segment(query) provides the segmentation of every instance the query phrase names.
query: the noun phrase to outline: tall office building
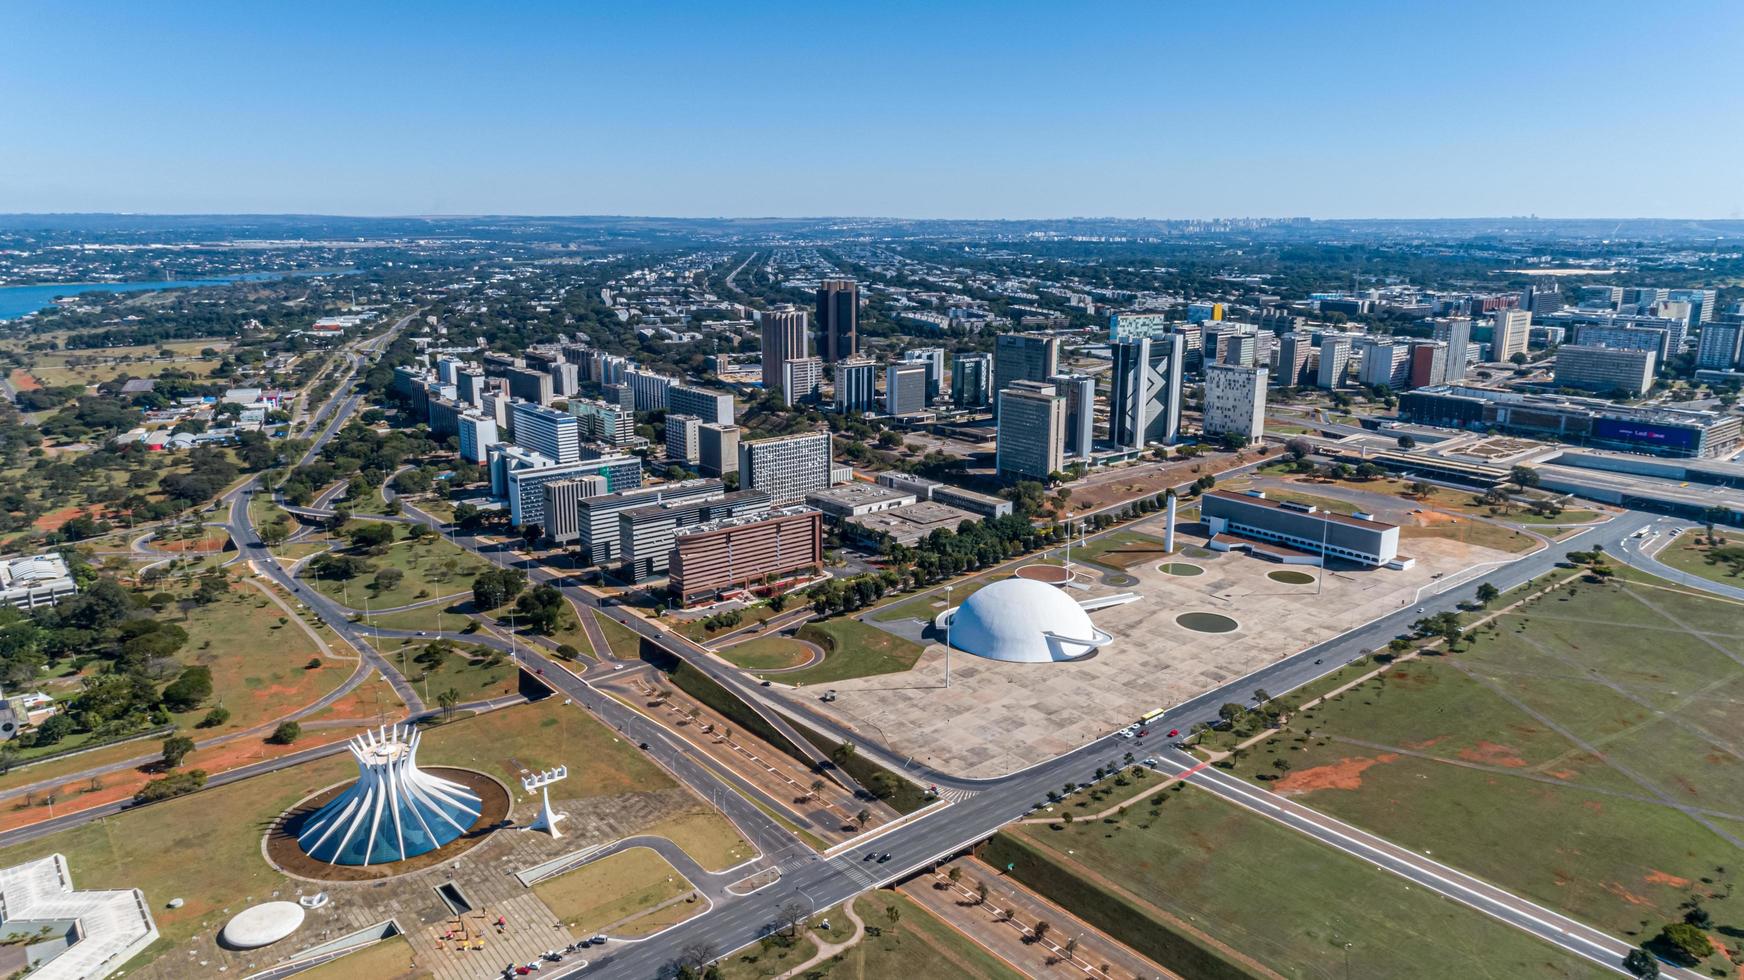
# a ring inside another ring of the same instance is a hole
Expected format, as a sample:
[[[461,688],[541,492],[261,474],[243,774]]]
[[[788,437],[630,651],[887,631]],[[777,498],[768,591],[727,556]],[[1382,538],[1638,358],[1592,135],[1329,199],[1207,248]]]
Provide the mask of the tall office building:
[[[1469,317],[1450,317],[1434,320],[1432,326],[1432,339],[1447,343],[1445,376],[1448,383],[1458,383],[1465,378],[1469,360],[1472,322]]]
[[[985,352],[955,354],[952,364],[951,391],[953,404],[959,408],[979,408],[988,406],[991,398],[992,356]]]
[[[1695,324],[1705,324],[1714,320],[1716,315],[1717,291],[1713,289],[1670,289],[1667,295],[1670,300],[1688,303],[1690,307],[1690,323]]]
[[[1632,396],[1644,393],[1652,386],[1657,354],[1653,350],[1623,349],[1566,344],[1556,350],[1553,381],[1560,387],[1581,388],[1604,394],[1620,390]]]
[[[894,416],[913,414],[925,411],[927,403],[928,367],[925,363],[900,363],[887,365],[885,373],[885,410],[887,415]]]
[[[996,469],[1000,476],[1024,479],[1046,480],[1050,474],[1063,469],[1066,416],[1066,403],[1051,384],[1019,380],[1000,392],[996,442]]]
[[[540,405],[547,405],[554,399],[554,381],[548,373],[519,367],[508,367],[503,370],[503,377],[507,380],[510,395],[517,398]]]
[[[579,420],[582,437],[618,447],[629,445],[638,440],[635,431],[635,413],[620,404],[590,399],[572,399],[569,403],[569,411]]]
[[[665,420],[665,440],[668,459],[690,465],[699,464],[701,456],[701,443],[700,428],[703,423],[696,416],[686,415],[674,415],[669,413]]]
[[[1015,382],[1022,380],[1042,382],[1058,373],[1058,338],[1029,334],[1002,334],[997,337],[994,355],[993,391],[995,396]]]
[[[486,375],[481,371],[463,367],[456,371],[456,386],[458,399],[477,408],[482,407],[482,400],[488,389]]]
[[[1510,361],[1515,354],[1527,354],[1532,313],[1522,310],[1498,310],[1495,315],[1492,360],[1500,362]]]
[[[1403,340],[1385,339],[1374,336],[1360,338],[1356,343],[1362,354],[1358,378],[1360,384],[1376,388],[1385,386],[1395,389],[1402,389],[1408,386],[1410,370],[1410,348]]]
[[[1250,443],[1263,437],[1268,373],[1264,367],[1214,363],[1205,365],[1203,432],[1209,437],[1235,436]]]
[[[1409,366],[1408,383],[1411,388],[1424,387],[1445,383],[1451,360],[1449,345],[1442,341],[1416,339],[1409,343]]]
[[[621,559],[620,515],[627,511],[652,504],[701,500],[718,497],[725,491],[721,481],[707,478],[680,481],[645,487],[636,486],[601,494],[582,497],[577,503],[577,532],[576,543],[583,563],[602,565]]]
[[[1733,322],[1709,322],[1702,327],[1698,341],[1696,364],[1697,369],[1730,369],[1738,365],[1741,352],[1741,341],[1744,337],[1744,324]]]
[[[698,469],[704,476],[723,476],[728,473],[736,473],[738,466],[739,429],[736,425],[720,423],[704,423],[699,426],[699,452]]]
[[[903,353],[903,363],[918,363],[926,366],[926,397],[929,404],[940,396],[945,367],[945,349],[936,347],[912,349]]]
[[[1112,345],[1113,360],[1109,405],[1110,440],[1122,448],[1137,449],[1152,443],[1174,443],[1179,435],[1184,339],[1177,332],[1124,341]]]
[[[743,442],[738,446],[740,484],[742,488],[761,490],[768,494],[777,505],[802,500],[806,494],[829,487],[832,456],[830,435],[826,432],[812,432]]]
[[[1319,358],[1315,384],[1318,388],[1333,389],[1338,387],[1344,382],[1351,356],[1351,335],[1326,332],[1320,335]]]
[[[835,392],[834,406],[837,412],[856,416],[875,411],[876,401],[876,365],[870,359],[854,358],[838,362],[835,371]]]
[[[568,397],[578,393],[580,386],[579,365],[564,361],[554,361],[547,366],[547,373],[553,378],[554,397]]]
[[[489,448],[501,441],[495,420],[478,411],[468,411],[461,414],[458,420],[459,451],[462,458],[476,464],[483,464],[487,458]]]
[[[857,322],[858,312],[858,285],[854,281],[833,279],[821,281],[816,294],[816,317],[819,334],[819,349],[823,362],[833,363],[858,354]]]
[[[581,424],[573,415],[530,402],[513,402],[513,423],[515,444],[533,451],[559,464],[573,463],[580,459]]]
[[[1166,315],[1161,313],[1112,313],[1110,317],[1109,342],[1117,342],[1126,340],[1155,337],[1171,331],[1172,326]]]
[[[1096,380],[1094,376],[1083,374],[1060,374],[1048,379],[1066,403],[1065,429],[1063,453],[1067,458],[1089,460],[1093,450]]]
[[[631,390],[634,410],[644,412],[667,410],[669,390],[673,383],[673,379],[667,376],[639,369],[632,369],[625,372],[625,382]]]
[[[770,391],[782,390],[784,383],[784,367],[787,360],[808,358],[809,354],[809,335],[806,310],[789,305],[765,311],[761,314],[762,376],[764,388]]]
[[[1525,288],[1519,296],[1518,308],[1538,317],[1543,317],[1561,310],[1563,306],[1562,296],[1554,286],[1548,288],[1534,285]]]
[[[816,400],[822,384],[822,361],[817,357],[789,358],[782,366],[782,381],[781,390],[786,404],[791,405],[809,403]]]
[[[1293,387],[1312,384],[1313,379],[1308,375],[1307,367],[1312,349],[1312,335],[1304,331],[1293,331],[1283,334],[1278,341],[1279,354],[1274,371],[1274,380],[1280,387]]]
[[[543,484],[544,503],[542,527],[548,540],[561,545],[579,539],[579,500],[605,494],[607,480],[597,473],[568,479],[558,479]]]
[[[667,391],[667,410],[672,413],[697,416],[703,422],[723,424],[732,424],[735,420],[735,409],[733,395],[728,392],[719,392],[690,385],[674,384]]]

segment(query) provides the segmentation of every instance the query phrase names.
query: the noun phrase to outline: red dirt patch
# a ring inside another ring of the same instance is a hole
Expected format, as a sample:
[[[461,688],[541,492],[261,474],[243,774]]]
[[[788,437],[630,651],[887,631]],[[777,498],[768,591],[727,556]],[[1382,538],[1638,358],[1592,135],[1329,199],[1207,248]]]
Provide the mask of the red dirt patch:
[[[1361,787],[1363,773],[1374,765],[1393,762],[1401,757],[1395,753],[1384,753],[1378,756],[1362,758],[1344,758],[1335,763],[1294,772],[1277,781],[1272,787],[1274,791],[1284,795],[1302,794],[1326,789],[1355,790]]]
[[[156,541],[152,542],[155,547],[163,551],[174,552],[215,553],[221,551],[228,538],[219,538],[210,538],[190,539],[174,541]]]
[[[1416,751],[1426,750],[1433,747],[1437,744],[1444,740],[1447,736],[1437,736],[1427,740],[1415,743],[1408,743],[1403,747]]]
[[[1564,770],[1556,770],[1548,772],[1545,774],[1557,779],[1566,781],[1578,778],[1579,773],[1573,770],[1562,769]]]
[[[1619,883],[1613,882],[1605,882],[1601,885],[1606,891],[1632,905],[1650,907],[1654,906],[1652,902],[1638,895],[1631,893]]]
[[[96,505],[84,506],[71,506],[44,513],[33,521],[33,527],[40,530],[49,531],[58,530],[70,521],[79,516],[101,517],[102,508]]]
[[[1479,741],[1475,747],[1459,750],[1458,757],[1466,761],[1513,768],[1524,768],[1527,764],[1512,748],[1501,744],[1487,741]]]
[[[1689,879],[1674,875],[1658,870],[1654,870],[1643,879],[1650,884],[1657,884],[1679,889],[1687,888],[1691,883]]]
[[[39,380],[23,369],[13,370],[10,376],[10,382],[14,388],[20,391],[38,390],[43,387]]]

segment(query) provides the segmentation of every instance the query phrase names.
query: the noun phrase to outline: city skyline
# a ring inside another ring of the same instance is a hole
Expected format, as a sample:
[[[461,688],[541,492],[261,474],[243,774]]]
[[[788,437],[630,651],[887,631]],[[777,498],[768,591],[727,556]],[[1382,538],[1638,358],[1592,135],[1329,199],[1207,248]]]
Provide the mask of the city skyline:
[[[1739,36],[1744,9],[1716,3],[1407,9],[1364,2],[1312,8],[1272,3],[1217,10],[1124,3],[1075,10],[1039,4],[858,8],[778,5],[726,12],[698,5],[596,10],[537,5],[486,14],[458,4],[428,3],[415,17],[315,3],[272,21],[249,9],[189,3],[175,16],[118,5],[11,4],[0,15],[2,127],[19,138],[0,164],[0,212],[797,216],[850,215],[932,218],[1490,217],[1511,215],[1722,218],[1744,214],[1731,163],[1744,139],[1722,124],[1744,109],[1744,69],[1720,58],[1691,71],[1622,71],[1657,42]],[[1652,133],[1677,150],[1645,152]],[[816,43],[828,26],[844,43]]]

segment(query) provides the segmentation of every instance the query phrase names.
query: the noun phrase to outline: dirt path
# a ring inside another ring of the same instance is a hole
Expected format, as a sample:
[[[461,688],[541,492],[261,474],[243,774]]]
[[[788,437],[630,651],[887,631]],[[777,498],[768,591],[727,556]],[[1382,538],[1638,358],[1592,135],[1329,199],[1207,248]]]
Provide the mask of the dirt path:
[[[865,928],[864,923],[853,908],[857,897],[848,900],[843,906],[843,914],[853,923],[854,929],[850,936],[842,942],[833,944],[820,941],[814,936],[812,940],[818,949],[817,953],[799,965],[779,975],[775,980],[784,980],[801,975],[807,970],[849,949],[863,938]]]

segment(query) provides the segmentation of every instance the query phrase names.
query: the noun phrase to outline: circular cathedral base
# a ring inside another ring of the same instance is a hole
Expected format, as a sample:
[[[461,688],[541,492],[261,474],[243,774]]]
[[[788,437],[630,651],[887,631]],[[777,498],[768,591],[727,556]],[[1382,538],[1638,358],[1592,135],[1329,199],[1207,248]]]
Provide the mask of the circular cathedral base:
[[[494,778],[476,771],[449,767],[426,767],[425,771],[464,785],[478,796],[482,803],[481,813],[464,834],[443,846],[408,859],[389,863],[363,866],[331,864],[312,858],[301,849],[296,838],[304,823],[324,805],[344,792],[351,784],[347,782],[330,787],[300,801],[274,821],[263,843],[263,851],[269,863],[286,874],[305,879],[326,882],[361,882],[376,881],[426,869],[462,854],[481,843],[506,823],[513,802],[508,790]]]

